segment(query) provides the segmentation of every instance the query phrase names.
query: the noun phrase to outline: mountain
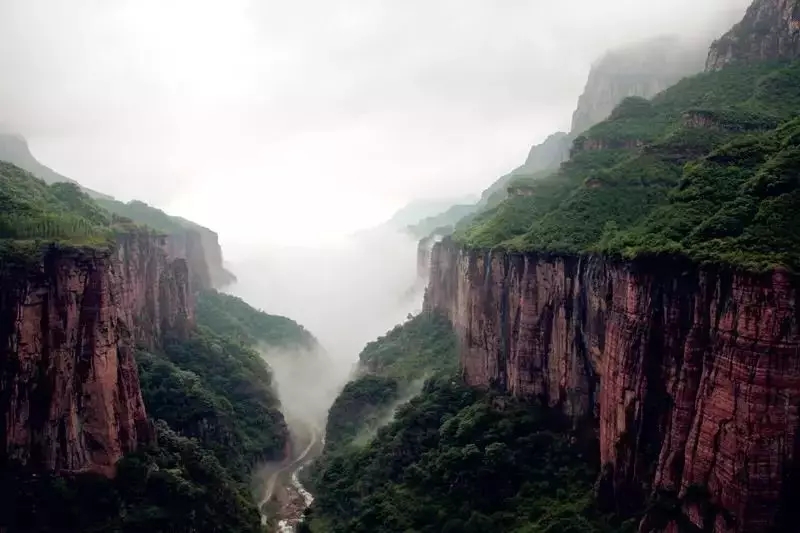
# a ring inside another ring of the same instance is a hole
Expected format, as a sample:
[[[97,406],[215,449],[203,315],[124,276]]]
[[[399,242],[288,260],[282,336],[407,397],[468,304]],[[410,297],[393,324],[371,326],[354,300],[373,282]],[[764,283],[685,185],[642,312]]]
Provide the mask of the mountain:
[[[663,36],[608,52],[592,65],[584,91],[581,95],[572,119],[571,133],[558,132],[551,135],[541,143],[532,147],[524,164],[498,179],[483,192],[479,201],[472,204],[458,204],[425,219],[410,228],[412,233],[421,239],[434,233],[449,234],[460,221],[467,222],[478,213],[496,207],[507,197],[508,187],[518,180],[528,181],[538,179],[556,171],[561,164],[568,159],[573,141],[583,132],[609,116],[614,108],[625,98],[635,96],[649,99],[685,77],[702,71],[708,52],[708,43],[701,39],[687,39],[674,36]]]
[[[261,531],[261,518],[251,494],[249,475],[257,463],[284,460],[289,436],[269,369],[255,348],[315,349],[316,340],[296,322],[252,309],[245,302],[193,283],[206,274],[192,270],[206,265],[175,253],[184,234],[174,228],[155,229],[106,210],[75,183],[60,181],[49,184],[11,163],[0,161],[0,409],[7,419],[0,434],[0,490],[6,504],[0,511],[0,530],[11,532],[121,531],[253,533]],[[175,220],[142,204],[135,209],[174,224]],[[191,223],[177,219],[180,229]]]
[[[731,63],[752,63],[766,60],[795,59],[800,55],[800,6],[793,0],[760,0],[753,3],[742,20],[712,45],[707,61],[707,70],[718,70]]]
[[[733,31],[711,46],[707,71],[680,80],[653,97],[627,96],[603,119],[575,137],[567,160],[551,173],[509,183],[509,195],[496,206],[460,223],[452,235],[429,242],[429,279],[422,318],[445,317],[454,330],[459,370],[428,381],[416,397],[395,409],[393,418],[364,437],[364,414],[394,395],[380,371],[350,383],[331,411],[330,437],[335,444],[314,478],[317,500],[307,516],[314,532],[418,531],[603,532],[787,533],[796,530],[800,497],[800,319],[796,305],[800,289],[800,237],[793,219],[800,210],[800,65],[786,39],[787,20],[793,20],[794,3],[756,0]],[[395,356],[402,364],[435,342],[425,337]],[[388,337],[379,340],[377,353],[394,354]],[[445,356],[452,348],[440,347],[428,360]]]
[[[635,96],[650,98],[676,83],[685,76],[695,74],[703,70],[708,51],[707,44],[684,40],[676,36],[664,36],[609,52],[592,66],[584,92],[579,99],[577,108],[573,115],[571,132],[575,135],[582,133],[597,123],[606,119],[617,105],[626,97]]]
[[[600,463],[605,467],[598,483],[598,501],[617,513],[672,505],[672,514],[645,511],[640,527],[646,532],[677,523],[713,532],[791,531],[797,493],[795,478],[800,464],[795,445],[800,416],[782,406],[800,403],[800,325],[795,310],[800,262],[800,239],[792,221],[800,206],[799,160],[800,62],[785,62],[785,47],[761,48],[758,62],[748,47],[724,53],[729,65],[718,69],[719,41],[711,49],[710,71],[683,80],[652,99],[626,98],[606,119],[575,139],[570,159],[555,174],[524,186],[494,211],[433,248],[426,309],[449,316],[459,340],[461,368],[468,385],[502,390],[518,398],[537,399],[575,421],[592,420],[599,432]],[[783,27],[749,25],[754,13],[772,13],[758,0],[735,30],[739,42],[752,42]]]
[[[117,201],[113,197],[85,188],[76,181],[60,174],[39,162],[31,153],[25,138],[16,134],[0,133],[0,161],[7,161],[29,172],[49,184],[60,183],[70,183],[78,185],[81,189],[108,211],[115,214],[166,233],[169,237],[167,244],[171,256],[184,258],[192,264],[193,284],[199,288],[223,287],[234,282],[236,278],[223,267],[222,253],[217,234],[209,229],[179,217],[172,217],[160,210],[139,201],[133,201],[127,204]]]
[[[67,182],[81,185],[75,181],[54,171],[48,167],[40,163],[31,153],[26,139],[19,135],[11,133],[4,133],[0,132],[0,161],[7,161],[29,172],[50,184],[61,182]],[[81,186],[82,190],[95,199],[101,198],[110,199],[111,197]]]

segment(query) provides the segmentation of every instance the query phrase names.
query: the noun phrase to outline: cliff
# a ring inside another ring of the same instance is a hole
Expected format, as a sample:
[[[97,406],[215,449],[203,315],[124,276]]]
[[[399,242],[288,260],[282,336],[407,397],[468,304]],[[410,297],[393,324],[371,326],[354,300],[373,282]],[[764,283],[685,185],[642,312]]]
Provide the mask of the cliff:
[[[125,203],[110,199],[98,199],[97,203],[110,212],[129,219],[139,224],[146,225],[167,235],[167,250],[171,257],[183,259],[187,261],[195,289],[221,288],[236,281],[235,276],[225,269],[218,234],[207,228],[181,217],[172,216],[159,209],[137,200]]]
[[[12,460],[33,467],[62,472],[95,472],[112,476],[116,461],[152,436],[143,404],[133,349],[136,344],[155,348],[167,328],[179,336],[191,326],[193,309],[185,261],[168,261],[162,238],[143,233],[119,236],[116,248],[104,249],[50,247],[39,259],[4,256],[0,273],[0,408],[7,416],[0,430],[0,464]]]
[[[592,66],[584,92],[580,97],[572,119],[572,135],[579,135],[594,125],[606,119],[617,105],[624,99],[631,96],[650,98],[678,82],[682,78],[702,71],[707,51],[707,42],[697,43],[670,36],[655,39],[609,52]]]
[[[459,340],[461,366],[467,383],[477,386],[493,386],[522,397],[538,398],[578,420],[590,418],[598,425],[601,461],[607,468],[601,499],[635,505],[656,490],[676,492],[686,515],[697,526],[712,520],[714,532],[765,532],[798,496],[796,475],[800,464],[800,315],[796,314],[800,278],[781,271],[756,276],[669,260],[622,262],[595,256],[570,256],[463,251],[449,240],[434,246],[430,284],[426,296],[425,309],[443,312],[450,318]],[[690,497],[695,486],[707,487],[709,500],[697,502]]]
[[[194,232],[200,240],[191,252],[179,257],[185,257],[189,264],[189,270],[196,269],[199,273],[203,267],[208,273],[208,277],[203,282],[209,284],[202,287],[220,289],[236,282],[236,277],[226,268],[222,256],[222,247],[219,243],[219,235],[209,229],[182,218],[178,218],[187,228],[187,238],[193,238],[188,235]]]
[[[792,59],[800,57],[800,6],[796,0],[755,0],[748,9],[742,20],[712,45],[708,55],[706,66],[706,70],[718,70],[731,63],[749,63],[767,60]]]
[[[171,216],[160,210],[140,201],[120,202],[109,196],[82,186],[75,180],[58,173],[37,160],[30,150],[27,140],[19,134],[0,131],[0,161],[8,161],[50,184],[64,182],[76,184],[106,210],[140,224],[145,224],[170,236],[168,243],[168,251],[172,257],[186,259],[192,276],[193,286],[199,289],[220,288],[235,282],[235,276],[225,269],[218,235],[209,229],[183,218]]]

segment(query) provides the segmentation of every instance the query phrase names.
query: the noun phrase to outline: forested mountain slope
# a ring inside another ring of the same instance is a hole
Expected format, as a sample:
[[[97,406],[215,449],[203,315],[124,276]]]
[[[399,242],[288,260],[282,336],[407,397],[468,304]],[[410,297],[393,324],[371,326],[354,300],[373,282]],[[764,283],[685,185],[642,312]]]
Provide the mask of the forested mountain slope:
[[[240,299],[192,285],[192,263],[172,254],[170,236],[152,226],[139,226],[130,219],[108,212],[75,184],[63,182],[48,184],[10,163],[0,162],[0,355],[0,394],[8,422],[0,438],[1,489],[7,504],[0,512],[0,530],[12,532],[86,531],[261,532],[261,520],[250,493],[249,472],[261,460],[282,460],[288,436],[270,371],[255,348],[260,345],[308,349],[317,345],[312,335],[295,322],[254,310]]]
[[[485,212],[433,247],[425,309],[446,314],[455,329],[462,377],[473,387],[497,390],[551,407],[578,423],[596,424],[601,467],[596,496],[600,508],[624,517],[646,510],[639,531],[704,531],[730,533],[793,531],[797,518],[797,475],[800,458],[795,445],[800,426],[795,406],[800,404],[800,321],[796,312],[800,283],[800,236],[792,219],[800,210],[798,171],[800,88],[800,63],[792,44],[799,19],[793,3],[782,0],[756,0],[741,23],[711,47],[708,72],[682,80],[653,99],[627,98],[608,117],[576,139],[569,159],[551,176],[514,184],[507,201]]]

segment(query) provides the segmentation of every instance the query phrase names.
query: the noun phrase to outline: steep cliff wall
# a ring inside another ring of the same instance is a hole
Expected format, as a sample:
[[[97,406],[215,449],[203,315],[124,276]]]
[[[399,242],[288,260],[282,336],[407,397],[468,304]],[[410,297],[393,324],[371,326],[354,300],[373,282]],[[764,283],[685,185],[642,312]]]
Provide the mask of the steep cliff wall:
[[[166,252],[171,259],[182,259],[186,261],[189,270],[192,286],[196,289],[209,289],[215,287],[211,274],[212,268],[209,257],[200,235],[196,231],[187,230],[168,234],[165,239]],[[219,266],[221,267],[221,257]]]
[[[212,288],[222,288],[235,282],[237,277],[224,267],[222,249],[219,243],[218,234],[204,227],[197,226],[193,228],[199,235],[203,253],[205,257],[205,261],[208,266],[210,283]]]
[[[609,466],[602,488],[611,501],[638,504],[655,488],[678,492],[686,516],[697,525],[712,520],[715,532],[761,532],[795,500],[800,453],[800,317],[796,307],[800,279],[782,272],[757,276],[697,267],[684,263],[665,261],[622,263],[598,257],[567,257],[462,251],[449,240],[434,246],[426,309],[443,311],[452,321],[459,339],[462,370],[468,383],[478,386],[495,386],[521,396],[536,397],[578,419],[589,418],[598,423],[602,461]],[[690,496],[695,486],[708,487],[708,499],[702,502]]]
[[[682,78],[702,71],[706,55],[708,42],[684,41],[676,37],[664,37],[609,52],[592,66],[586,86],[573,115],[571,132],[575,137],[608,117],[615,107],[624,99],[631,96],[650,98],[671,86]]]
[[[7,413],[0,429],[0,464],[13,460],[35,467],[62,472],[92,471],[110,475],[121,456],[152,437],[142,399],[133,351],[134,345],[156,346],[165,328],[171,328],[179,335],[193,320],[187,268],[184,261],[168,262],[162,239],[143,234],[121,236],[116,250],[50,248],[39,261],[4,258],[0,270],[0,411]]]
[[[718,70],[731,63],[783,59],[793,59],[800,56],[800,4],[795,0],[755,0],[748,9],[742,21],[724,35],[711,46],[706,65],[706,70]]]

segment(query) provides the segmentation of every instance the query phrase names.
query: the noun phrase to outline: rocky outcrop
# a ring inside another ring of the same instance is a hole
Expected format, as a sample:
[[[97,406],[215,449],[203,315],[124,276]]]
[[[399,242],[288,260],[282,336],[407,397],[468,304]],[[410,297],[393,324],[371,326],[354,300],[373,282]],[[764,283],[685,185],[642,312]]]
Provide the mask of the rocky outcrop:
[[[580,97],[572,121],[572,134],[577,136],[608,117],[617,105],[627,97],[636,96],[646,98],[651,98],[674,84],[682,78],[702,72],[707,51],[707,42],[684,41],[676,37],[662,37],[625,48],[609,52],[592,66],[584,92]]]
[[[446,313],[458,334],[463,375],[472,386],[497,387],[522,397],[538,398],[577,420],[592,420],[597,425],[606,474],[600,487],[615,505],[640,504],[654,490],[673,492],[682,503],[684,515],[697,526],[708,520],[716,532],[765,532],[797,501],[800,464],[800,319],[797,308],[800,279],[785,272],[751,275],[665,260],[626,263],[599,257],[579,257],[464,251],[448,239],[434,247],[425,308]],[[696,497],[698,486],[708,495],[701,501]]]
[[[197,275],[202,288],[213,288],[220,289],[235,282],[237,277],[224,267],[222,250],[217,233],[207,228],[194,223],[185,219],[178,218],[187,229],[185,236],[177,236],[178,241],[183,240],[186,244],[185,252],[175,256],[186,258],[191,271]]]
[[[572,155],[582,152],[588,152],[612,150],[635,150],[640,149],[645,146],[645,141],[640,139],[619,139],[589,138],[581,137],[575,140],[572,150]]]
[[[194,317],[185,261],[168,261],[162,238],[142,233],[120,236],[118,246],[112,250],[50,248],[39,260],[4,257],[0,269],[0,410],[6,415],[0,430],[0,465],[10,461],[57,472],[96,472],[112,476],[118,459],[152,437],[144,408],[133,351],[136,344],[152,348],[158,345],[167,329],[178,336],[187,331]]]
[[[718,70],[731,63],[744,63],[770,60],[800,58],[800,4],[795,0],[755,0],[748,9],[743,19],[728,32],[712,44],[706,63],[706,70]]]
[[[184,258],[171,258],[168,254],[168,237],[156,236],[143,231],[117,236],[115,251],[111,262],[116,276],[116,284],[120,289],[120,310],[131,330],[133,340],[138,344],[150,349],[157,348],[167,333],[181,335],[187,334],[194,322],[194,295],[191,284],[189,266]]]
[[[569,134],[562,132],[557,132],[547,137],[544,142],[531,148],[523,168],[526,173],[535,173],[547,169],[556,168],[569,157],[569,150],[571,139]]]
[[[196,289],[209,289],[215,286],[211,273],[211,265],[199,233],[191,230],[166,235],[165,240],[166,250],[169,257],[173,259],[181,259],[185,260],[189,269],[192,286]]]

